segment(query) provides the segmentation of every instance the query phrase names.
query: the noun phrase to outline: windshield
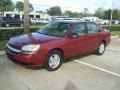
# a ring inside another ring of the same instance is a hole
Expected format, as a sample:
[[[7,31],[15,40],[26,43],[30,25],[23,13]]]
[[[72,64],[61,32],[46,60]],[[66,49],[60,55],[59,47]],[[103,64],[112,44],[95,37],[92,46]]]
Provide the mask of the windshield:
[[[70,26],[70,23],[63,23],[57,22],[54,22],[50,23],[47,25],[41,30],[39,30],[39,33],[52,36],[63,37],[64,35],[67,31]]]

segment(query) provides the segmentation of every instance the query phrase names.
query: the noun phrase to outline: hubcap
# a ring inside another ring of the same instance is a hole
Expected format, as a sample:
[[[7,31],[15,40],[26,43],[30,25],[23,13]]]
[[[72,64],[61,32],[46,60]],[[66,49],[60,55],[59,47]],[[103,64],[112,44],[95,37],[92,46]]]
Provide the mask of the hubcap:
[[[9,24],[6,24],[6,27],[9,27]]]
[[[52,57],[49,58],[49,64],[50,68],[54,69],[58,67],[60,63],[60,56],[58,54],[54,54],[50,56]]]
[[[103,53],[105,49],[105,45],[104,44],[100,44],[99,49],[99,53],[103,54],[101,53]]]
[[[21,24],[21,27],[23,27],[23,24]]]

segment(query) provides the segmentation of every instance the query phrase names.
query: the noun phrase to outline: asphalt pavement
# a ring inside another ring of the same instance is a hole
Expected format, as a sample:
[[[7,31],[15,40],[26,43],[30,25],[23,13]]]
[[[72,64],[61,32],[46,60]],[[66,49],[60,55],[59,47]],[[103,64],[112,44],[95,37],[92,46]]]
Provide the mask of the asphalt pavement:
[[[105,55],[99,56],[93,54],[87,55],[83,57],[74,58],[74,59],[68,62],[63,63],[63,65],[57,71],[51,72],[47,71],[44,69],[42,69],[32,70],[19,65],[12,62],[5,56],[7,55],[1,55],[0,58],[0,90],[120,90],[120,38],[112,39],[112,40],[110,44],[107,48],[104,54]]]

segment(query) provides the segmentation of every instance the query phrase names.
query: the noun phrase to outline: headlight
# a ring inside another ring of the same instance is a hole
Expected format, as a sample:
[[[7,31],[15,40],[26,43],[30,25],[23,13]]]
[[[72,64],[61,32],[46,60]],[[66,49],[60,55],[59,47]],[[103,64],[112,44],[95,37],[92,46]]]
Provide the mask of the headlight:
[[[23,46],[21,50],[25,52],[37,52],[39,50],[40,46],[40,44],[29,44],[31,45],[27,45]]]

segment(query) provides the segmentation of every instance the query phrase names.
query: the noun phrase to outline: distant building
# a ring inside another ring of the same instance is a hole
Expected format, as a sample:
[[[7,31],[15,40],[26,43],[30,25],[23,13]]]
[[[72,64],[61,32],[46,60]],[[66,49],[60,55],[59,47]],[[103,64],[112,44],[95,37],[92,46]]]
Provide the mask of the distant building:
[[[9,17],[15,17],[21,19],[25,18],[24,17],[24,12],[14,12],[8,11],[10,12],[5,12],[4,15],[4,17],[9,16],[7,17],[11,16]],[[30,17],[33,18],[37,18],[50,19],[51,18],[48,14],[36,13],[32,12],[31,14],[30,12]],[[1,16],[2,16],[1,12],[0,15]]]

